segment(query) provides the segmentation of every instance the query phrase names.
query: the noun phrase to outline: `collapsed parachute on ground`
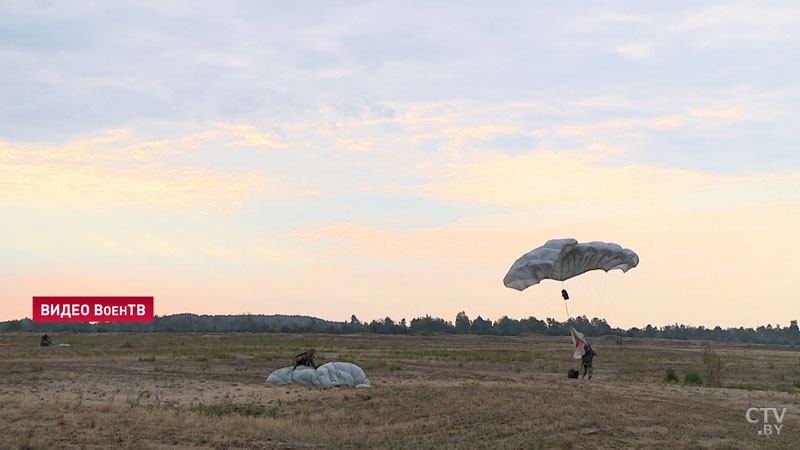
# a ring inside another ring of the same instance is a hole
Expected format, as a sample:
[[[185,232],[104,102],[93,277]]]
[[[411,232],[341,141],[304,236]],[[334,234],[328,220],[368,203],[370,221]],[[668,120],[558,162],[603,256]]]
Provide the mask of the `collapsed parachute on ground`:
[[[354,364],[345,362],[329,362],[318,367],[316,370],[308,366],[286,367],[273,371],[267,378],[266,382],[274,384],[283,385],[293,383],[297,383],[309,386],[347,386],[359,388],[366,388],[370,387],[370,382],[366,377],[364,371],[358,366]]]
[[[639,259],[638,255],[630,249],[626,249],[614,243],[597,242],[579,243],[574,239],[556,239],[547,241],[544,246],[535,249],[516,260],[504,278],[504,286],[521,291],[546,279],[562,281],[592,270],[603,270],[607,272],[611,270],[618,269],[624,272],[638,265]]]

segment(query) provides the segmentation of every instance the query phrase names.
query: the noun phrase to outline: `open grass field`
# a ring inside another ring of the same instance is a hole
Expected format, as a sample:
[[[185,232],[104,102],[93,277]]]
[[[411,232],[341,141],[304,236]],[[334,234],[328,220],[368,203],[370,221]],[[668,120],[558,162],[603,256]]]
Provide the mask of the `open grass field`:
[[[40,348],[38,334],[0,334],[0,449],[375,448],[800,448],[800,348],[714,343],[710,347],[724,363],[720,388],[682,383],[689,372],[704,374],[702,355],[706,342],[596,338],[595,378],[591,381],[566,379],[567,369],[579,366],[572,358],[569,337],[522,336],[516,337],[442,335],[429,336],[237,334],[215,335],[183,334],[52,334],[55,343],[70,343],[70,347]],[[318,350],[317,362],[348,361],[362,366],[373,385],[372,389],[316,388],[266,385],[265,378],[272,370],[291,364],[294,354],[312,346]],[[744,415],[750,407],[787,408],[779,435],[761,436],[763,413],[751,415],[760,422],[750,424]],[[681,382],[665,383],[666,369],[672,368]]]

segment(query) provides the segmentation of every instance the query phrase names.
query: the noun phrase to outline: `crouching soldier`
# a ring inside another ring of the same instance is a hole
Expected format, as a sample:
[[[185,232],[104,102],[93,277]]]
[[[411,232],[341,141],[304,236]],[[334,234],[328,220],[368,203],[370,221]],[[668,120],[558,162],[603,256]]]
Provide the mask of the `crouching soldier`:
[[[309,351],[298,354],[295,358],[294,368],[301,366],[313,367],[314,369],[318,368],[314,361],[313,357],[315,353],[315,349],[311,348]]]
[[[597,354],[593,349],[590,343],[587,340],[585,343],[585,352],[581,359],[582,363],[581,368],[581,379],[585,378],[588,372],[588,379],[591,380],[593,371],[592,364],[593,356]]]
[[[50,346],[52,345],[52,341],[50,337],[46,334],[44,334],[41,339],[40,342],[40,346]]]

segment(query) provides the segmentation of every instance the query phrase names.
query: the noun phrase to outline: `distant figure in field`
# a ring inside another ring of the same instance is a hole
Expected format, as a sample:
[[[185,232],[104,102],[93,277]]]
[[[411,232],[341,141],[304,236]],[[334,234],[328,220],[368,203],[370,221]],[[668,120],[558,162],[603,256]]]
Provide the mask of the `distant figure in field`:
[[[593,370],[592,366],[592,362],[593,358],[596,353],[589,342],[586,340],[584,344],[585,348],[585,352],[581,359],[582,363],[581,368],[581,379],[585,378],[588,372],[588,379],[591,380]]]
[[[315,349],[312,348],[306,352],[301,353],[297,355],[296,354],[294,368],[301,366],[313,367],[314,369],[318,368],[314,361],[313,357],[315,353]]]
[[[50,337],[46,334],[44,334],[41,339],[40,344],[40,346],[50,346],[52,345],[52,341]]]

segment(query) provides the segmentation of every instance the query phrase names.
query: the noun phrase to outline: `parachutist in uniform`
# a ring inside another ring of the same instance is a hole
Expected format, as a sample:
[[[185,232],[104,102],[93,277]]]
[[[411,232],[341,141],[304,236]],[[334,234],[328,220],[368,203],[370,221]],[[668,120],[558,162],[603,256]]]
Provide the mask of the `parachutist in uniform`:
[[[564,300],[569,300],[569,296],[568,292],[564,289],[562,289],[561,294]]]
[[[588,379],[591,380],[593,370],[592,365],[592,361],[593,357],[596,353],[593,349],[590,343],[587,341],[585,344],[585,352],[581,359],[582,363],[581,368],[581,379],[585,378],[588,372]]]
[[[313,367],[314,369],[318,368],[314,361],[313,357],[315,353],[315,349],[311,348],[309,351],[298,354],[295,358],[294,368],[301,366]]]
[[[44,334],[41,339],[40,344],[40,346],[50,346],[52,345],[52,341],[50,337],[46,334]]]

